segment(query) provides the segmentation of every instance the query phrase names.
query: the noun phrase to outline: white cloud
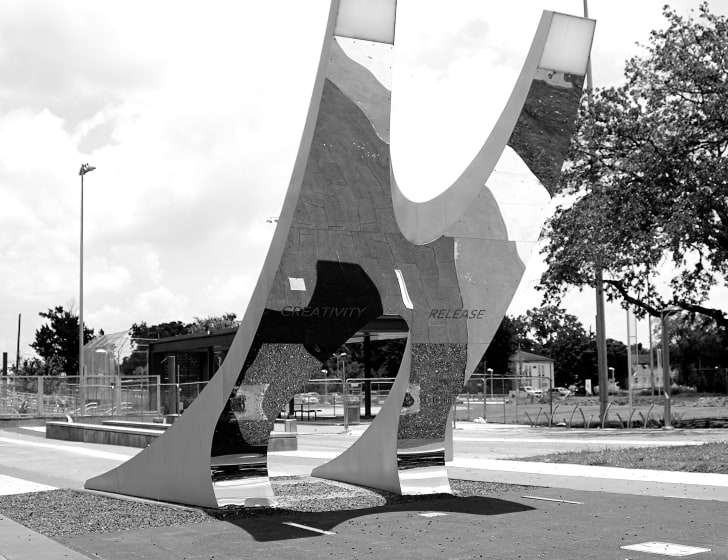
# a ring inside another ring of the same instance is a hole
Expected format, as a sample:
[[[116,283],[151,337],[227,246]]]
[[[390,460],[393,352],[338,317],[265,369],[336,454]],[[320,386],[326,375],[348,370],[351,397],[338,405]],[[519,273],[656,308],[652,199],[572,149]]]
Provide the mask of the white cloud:
[[[156,288],[139,293],[134,300],[132,310],[137,316],[145,318],[138,321],[146,320],[148,324],[178,320],[182,317],[186,316],[189,299],[183,295],[175,294],[163,285]]]

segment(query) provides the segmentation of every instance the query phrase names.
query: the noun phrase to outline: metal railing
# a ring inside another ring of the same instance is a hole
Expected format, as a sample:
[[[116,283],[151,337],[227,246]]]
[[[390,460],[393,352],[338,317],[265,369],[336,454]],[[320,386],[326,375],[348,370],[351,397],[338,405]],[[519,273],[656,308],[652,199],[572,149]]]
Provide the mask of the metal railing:
[[[208,383],[208,381],[202,381],[200,382],[172,383],[164,383],[160,384],[160,410],[161,414],[168,415],[182,414],[199,395]]]
[[[158,376],[145,377],[89,376],[83,382],[77,377],[0,376],[0,416],[135,416],[140,418],[171,414],[182,414],[199,395],[206,385],[207,381],[175,384],[161,383]],[[456,398],[454,409],[456,420],[474,420],[481,418],[491,422],[514,423],[528,423],[528,417],[541,412],[552,417],[559,402],[558,395],[552,396],[550,378],[495,377],[474,375]],[[369,412],[372,417],[377,415],[388,396],[394,383],[395,378],[349,378],[345,385],[340,378],[309,379],[293,397],[293,412],[303,420],[327,420],[346,425],[357,422]],[[365,386],[368,382],[371,398],[368,409],[365,403]],[[525,387],[541,390],[541,394],[527,391]],[[290,413],[290,407],[286,406],[283,413]]]
[[[80,416],[139,416],[159,414],[159,376],[145,377],[92,376],[82,379],[77,376],[58,377],[42,376],[1,376],[0,381],[0,415],[9,416],[61,416],[65,415]]]

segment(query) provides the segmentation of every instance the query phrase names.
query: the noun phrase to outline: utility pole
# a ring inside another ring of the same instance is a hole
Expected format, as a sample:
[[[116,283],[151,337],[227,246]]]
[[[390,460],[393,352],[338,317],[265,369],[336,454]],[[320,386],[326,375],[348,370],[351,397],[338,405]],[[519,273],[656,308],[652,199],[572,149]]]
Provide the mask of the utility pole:
[[[82,409],[85,413],[86,383],[84,372],[83,348],[84,342],[83,296],[84,298],[83,279],[84,266],[83,262],[84,220],[84,178],[85,174],[96,169],[87,163],[81,166],[79,173],[81,180],[80,229],[80,246],[79,253],[80,257],[79,262],[80,266],[79,283],[79,325],[78,346],[79,362],[78,366],[79,382],[81,393]]]
[[[651,391],[653,397],[655,394],[655,375],[654,352],[653,344],[652,327],[652,316],[648,314],[648,333],[649,337],[650,357],[650,373]]]
[[[21,324],[21,320],[22,314],[18,314],[18,330],[17,335],[16,358],[16,364],[15,375],[19,375],[20,350],[20,340]]]
[[[664,409],[664,429],[668,430],[672,428],[671,405],[671,381],[670,368],[669,345],[670,338],[668,317],[673,314],[681,311],[681,308],[674,306],[669,306],[661,311],[662,347],[663,385]]]
[[[667,318],[669,313],[663,310],[661,316],[662,337],[663,375],[664,417],[664,429],[672,429],[671,406],[671,388],[669,352],[669,330]]]
[[[631,347],[630,324],[630,318],[629,307],[626,308],[627,328],[627,376],[626,380],[627,384],[627,389],[629,393],[629,422],[631,422],[633,407],[632,382],[632,354]],[[635,345],[635,354],[637,357],[636,362],[639,363],[637,339],[637,332],[635,326],[635,333],[634,337]]]
[[[600,413],[600,422],[603,423],[607,408],[608,400],[607,355],[604,301],[603,280],[603,272],[600,262],[595,262],[596,314],[596,332],[597,358],[599,385]],[[593,85],[591,58],[590,56],[587,65],[587,91],[588,99],[591,100]],[[589,17],[588,6],[588,0],[583,0],[583,11],[585,19]]]

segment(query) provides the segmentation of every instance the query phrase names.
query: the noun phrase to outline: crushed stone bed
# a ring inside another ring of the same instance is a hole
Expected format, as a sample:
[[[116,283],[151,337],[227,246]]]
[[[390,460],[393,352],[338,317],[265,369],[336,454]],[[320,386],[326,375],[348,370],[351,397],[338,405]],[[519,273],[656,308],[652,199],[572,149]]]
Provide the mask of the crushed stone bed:
[[[421,502],[425,503],[452,497],[447,494],[416,496],[402,496],[383,491],[309,477],[296,476],[270,478],[278,502],[275,507],[248,508],[229,506],[217,509],[182,507],[131,499],[118,498],[85,491],[65,489],[4,496],[0,496],[0,514],[48,537],[69,537],[92,533],[109,533],[147,528],[175,526],[216,521],[228,521],[244,518],[285,514],[296,512],[317,512],[373,508],[405,503]],[[509,492],[524,490],[530,487],[486,482],[451,480],[451,488],[455,497],[492,497]]]

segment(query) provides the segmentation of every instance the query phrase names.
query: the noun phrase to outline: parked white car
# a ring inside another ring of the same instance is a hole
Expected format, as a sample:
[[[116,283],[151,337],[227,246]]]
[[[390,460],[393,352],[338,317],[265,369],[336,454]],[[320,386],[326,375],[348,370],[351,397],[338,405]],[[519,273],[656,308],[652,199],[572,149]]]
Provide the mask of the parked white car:
[[[294,396],[294,404],[319,404],[320,400],[320,395],[317,393],[301,393],[303,394],[298,394]]]
[[[519,391],[526,394],[526,396],[532,396],[539,399],[542,398],[543,394],[542,390],[534,388],[530,386],[522,386]]]

